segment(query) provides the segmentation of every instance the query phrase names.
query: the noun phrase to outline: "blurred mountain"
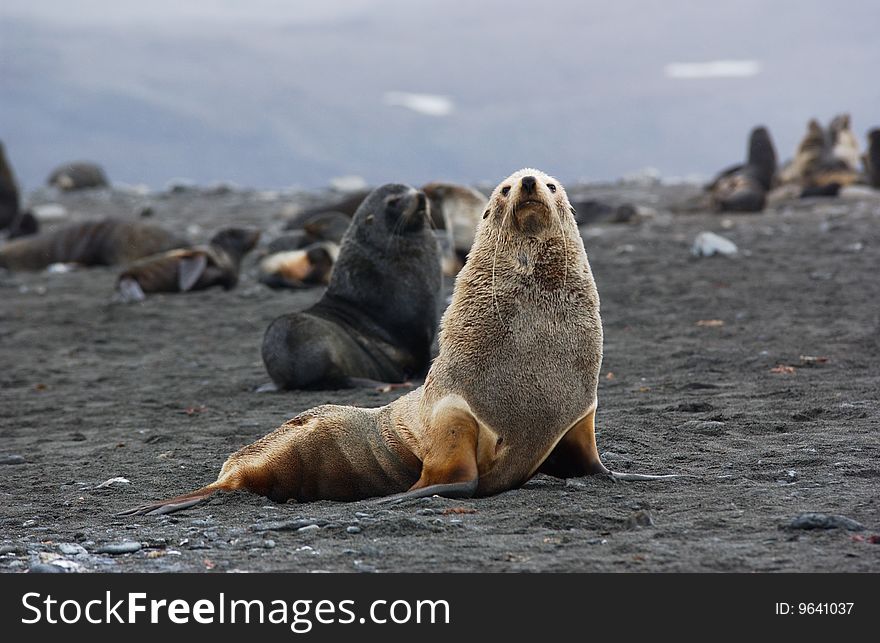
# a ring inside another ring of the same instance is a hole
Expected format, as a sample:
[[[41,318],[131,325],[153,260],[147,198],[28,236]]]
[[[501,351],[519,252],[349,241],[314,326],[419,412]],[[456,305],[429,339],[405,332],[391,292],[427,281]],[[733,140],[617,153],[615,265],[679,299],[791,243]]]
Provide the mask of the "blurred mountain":
[[[726,4],[676,0],[660,3],[557,0],[543,2],[358,0],[256,1],[209,0],[132,2],[103,0],[5,0],[0,6],[0,132],[21,183],[30,189],[42,183],[54,164],[83,157],[103,163],[113,181],[163,186],[170,178],[186,177],[201,183],[224,179],[248,186],[321,186],[337,175],[361,175],[371,183],[438,179],[495,181],[520,166],[535,165],[567,181],[611,179],[648,165],[667,175],[708,175],[745,155],[747,131],[758,122],[769,126],[782,159],[791,155],[811,115],[826,121],[838,112],[851,111],[858,136],[880,123],[880,87],[874,75],[880,52],[876,37],[880,6],[875,0],[842,2],[741,0]],[[667,75],[670,63],[748,61],[739,67],[753,72],[734,77],[678,78]]]

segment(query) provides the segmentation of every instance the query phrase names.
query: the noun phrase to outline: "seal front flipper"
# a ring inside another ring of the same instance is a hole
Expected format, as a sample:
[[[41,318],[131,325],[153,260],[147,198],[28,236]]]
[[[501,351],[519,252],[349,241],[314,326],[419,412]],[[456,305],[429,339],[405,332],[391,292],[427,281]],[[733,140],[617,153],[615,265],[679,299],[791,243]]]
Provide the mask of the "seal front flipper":
[[[467,408],[467,403],[457,395],[452,395],[439,403],[433,412],[426,433],[426,439],[430,442],[423,460],[420,478],[408,491],[380,499],[379,503],[393,502],[436,495],[459,498],[472,497],[476,492],[479,481],[479,451],[480,424]]]
[[[207,257],[201,253],[181,257],[178,266],[178,284],[180,292],[186,292],[190,290],[195,286],[207,267]]]
[[[561,478],[578,477],[597,474],[610,476],[613,480],[628,481],[648,481],[683,477],[677,474],[660,475],[648,474],[622,473],[610,471],[601,461],[596,444],[595,435],[595,408],[570,429],[557,444],[538,469],[538,472]]]

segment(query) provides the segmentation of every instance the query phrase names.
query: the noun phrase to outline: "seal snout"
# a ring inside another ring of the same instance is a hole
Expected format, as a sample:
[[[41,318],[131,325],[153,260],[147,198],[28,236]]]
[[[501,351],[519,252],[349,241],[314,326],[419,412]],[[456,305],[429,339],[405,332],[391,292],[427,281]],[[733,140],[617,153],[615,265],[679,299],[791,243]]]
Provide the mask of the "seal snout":
[[[536,178],[530,175],[522,178],[521,183],[522,190],[524,194],[533,194],[536,192],[537,182]]]

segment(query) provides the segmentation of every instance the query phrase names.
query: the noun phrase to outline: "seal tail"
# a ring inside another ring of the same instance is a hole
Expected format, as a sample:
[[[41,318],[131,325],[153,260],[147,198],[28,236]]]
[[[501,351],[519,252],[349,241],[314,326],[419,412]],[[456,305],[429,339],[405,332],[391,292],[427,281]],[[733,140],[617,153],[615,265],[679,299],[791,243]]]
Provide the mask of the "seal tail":
[[[222,483],[218,481],[187,494],[143,505],[117,513],[116,516],[157,515],[167,514],[189,508],[204,501],[217,492],[233,490],[229,483]]]

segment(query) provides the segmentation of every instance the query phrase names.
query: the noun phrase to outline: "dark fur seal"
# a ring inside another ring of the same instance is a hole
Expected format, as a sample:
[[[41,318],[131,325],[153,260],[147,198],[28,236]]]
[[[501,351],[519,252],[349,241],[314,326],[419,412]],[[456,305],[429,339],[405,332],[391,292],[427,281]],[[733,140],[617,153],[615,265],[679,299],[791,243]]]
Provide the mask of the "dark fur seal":
[[[711,195],[712,207],[718,211],[757,212],[764,209],[768,191],[772,188],[777,168],[777,160],[775,148],[766,127],[758,126],[750,132],[748,155],[745,163],[730,167],[720,173],[707,188]]]
[[[880,189],[880,129],[871,129],[868,134],[868,149],[863,158],[868,184],[875,188]]]
[[[47,180],[49,186],[68,191],[90,188],[107,187],[109,182],[103,169],[96,163],[85,161],[77,161],[65,164],[53,170]]]
[[[0,230],[10,227],[16,220],[19,216],[19,209],[20,203],[18,187],[11,166],[7,160],[3,144],[0,141]]]
[[[363,381],[399,383],[424,373],[430,362],[430,347],[437,328],[436,309],[441,279],[436,243],[427,223],[427,199],[423,193],[404,185],[390,184],[374,190],[358,209],[344,238],[327,291],[319,302],[305,311],[282,316],[272,322],[265,334],[261,353],[269,375],[280,389],[348,388]]]
[[[258,230],[238,228],[229,228],[218,231],[207,245],[173,250],[137,261],[120,274],[117,287],[125,300],[143,301],[146,293],[165,292],[185,292],[205,289],[214,286],[221,286],[227,290],[237,286],[241,260],[258,242],[260,234]]]
[[[12,270],[41,270],[54,263],[72,263],[88,266],[126,264],[143,257],[188,245],[186,241],[157,226],[135,221],[126,221],[114,219],[103,219],[72,224],[50,231],[13,241],[0,248],[0,266]]]
[[[495,494],[521,485],[539,471],[562,477],[602,474],[625,480],[652,480],[667,476],[610,473],[600,459],[595,436],[595,418],[603,336],[596,289],[581,237],[563,187],[553,177],[529,168],[513,174],[495,189],[467,263],[458,275],[452,302],[444,315],[438,355],[423,386],[379,409],[327,405],[306,411],[263,438],[231,455],[223,466],[217,481],[189,494],[139,507],[123,514],[162,514],[189,507],[220,491],[245,489],[277,501],[348,500],[399,493],[387,500],[439,495],[466,497]]]

